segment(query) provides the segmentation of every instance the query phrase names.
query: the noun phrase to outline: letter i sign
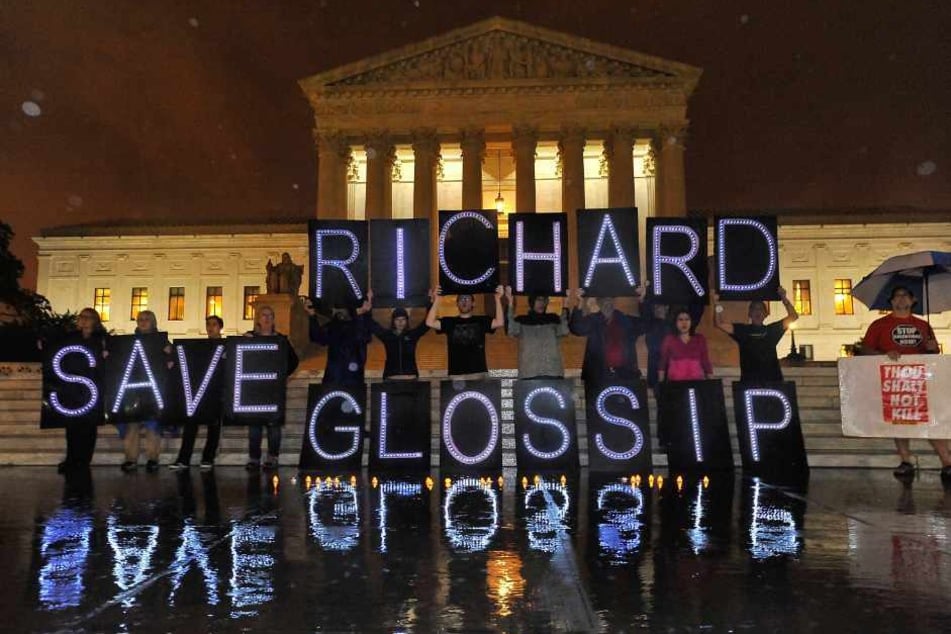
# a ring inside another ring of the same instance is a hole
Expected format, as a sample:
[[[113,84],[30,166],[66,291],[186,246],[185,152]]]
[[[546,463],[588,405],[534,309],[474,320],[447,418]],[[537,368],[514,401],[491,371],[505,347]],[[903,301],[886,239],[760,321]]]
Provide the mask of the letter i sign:
[[[925,424],[929,422],[928,394],[926,365],[922,364],[885,364],[880,367],[881,390],[884,422],[897,425],[914,425]]]

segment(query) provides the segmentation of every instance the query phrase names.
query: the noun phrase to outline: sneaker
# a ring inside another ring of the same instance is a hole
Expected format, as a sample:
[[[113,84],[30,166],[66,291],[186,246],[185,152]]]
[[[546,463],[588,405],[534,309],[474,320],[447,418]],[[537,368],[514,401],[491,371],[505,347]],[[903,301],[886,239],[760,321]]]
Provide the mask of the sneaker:
[[[214,468],[214,463],[209,461],[202,461],[200,464],[200,469],[203,470],[210,470]]]
[[[260,469],[260,462],[256,460],[251,460],[246,463],[245,467],[247,471],[256,471]]]
[[[146,471],[150,473],[154,473],[158,471],[159,467],[159,463],[154,460],[148,460],[146,466]]]
[[[189,464],[177,461],[168,465],[169,469],[174,471],[185,470],[189,469]]]
[[[123,472],[128,473],[135,471],[137,468],[137,463],[130,461],[124,461],[120,466],[120,468]]]
[[[913,477],[915,473],[915,467],[911,462],[902,461],[893,471],[893,476],[900,478],[904,478]]]

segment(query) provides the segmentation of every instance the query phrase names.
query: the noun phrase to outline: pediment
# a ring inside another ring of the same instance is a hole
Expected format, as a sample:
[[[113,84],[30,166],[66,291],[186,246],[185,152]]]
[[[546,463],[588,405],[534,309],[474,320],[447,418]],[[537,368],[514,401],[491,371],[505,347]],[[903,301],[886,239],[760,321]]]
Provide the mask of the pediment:
[[[701,70],[684,64],[502,18],[493,18],[424,41],[385,53],[305,79],[300,82],[305,91],[322,92],[336,88],[388,89],[400,87],[462,85],[549,84],[591,82],[656,82],[682,84],[689,94],[699,78]]]

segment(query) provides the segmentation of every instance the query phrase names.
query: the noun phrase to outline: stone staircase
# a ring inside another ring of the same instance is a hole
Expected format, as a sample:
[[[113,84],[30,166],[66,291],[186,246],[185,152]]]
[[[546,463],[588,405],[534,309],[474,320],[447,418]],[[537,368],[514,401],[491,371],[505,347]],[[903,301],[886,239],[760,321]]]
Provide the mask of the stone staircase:
[[[786,378],[796,382],[801,420],[809,462],[812,467],[893,467],[896,462],[892,441],[885,439],[844,438],[841,434],[837,372],[835,366],[785,367]],[[52,465],[61,460],[64,452],[64,435],[62,430],[40,430],[41,375],[39,364],[0,363],[0,465]],[[288,385],[287,418],[282,449],[281,463],[291,467],[297,464],[301,444],[309,382],[319,382],[321,373],[307,363],[293,376]],[[512,402],[512,386],[515,370],[493,371],[493,376],[503,381],[503,459],[505,467],[515,467],[515,444]],[[243,465],[246,459],[246,428],[237,427],[224,429],[218,461],[219,465]],[[122,460],[122,447],[113,426],[101,426],[93,464],[102,465],[118,465]],[[424,370],[422,378],[431,380],[433,466],[438,467],[439,445],[438,427],[439,409],[439,380],[444,377],[440,371]],[[568,370],[576,386],[576,412],[582,466],[587,465],[588,441],[579,370]],[[736,443],[731,383],[738,378],[738,367],[720,367],[715,374],[723,380],[736,466],[741,464]],[[914,441],[913,448],[919,454],[922,468],[938,468],[938,460],[924,441]],[[651,402],[652,449],[655,466],[666,466],[666,457],[656,442],[656,413]],[[163,453],[163,463],[173,461],[179,445],[179,439],[165,439]],[[204,432],[200,430],[194,460],[197,461],[204,439]],[[370,381],[379,380],[379,370],[372,370]]]

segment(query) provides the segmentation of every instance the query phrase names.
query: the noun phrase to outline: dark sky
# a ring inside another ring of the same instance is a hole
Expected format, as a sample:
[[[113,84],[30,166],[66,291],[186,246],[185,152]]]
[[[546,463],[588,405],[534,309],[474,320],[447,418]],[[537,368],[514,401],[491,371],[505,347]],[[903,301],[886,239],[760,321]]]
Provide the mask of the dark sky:
[[[691,128],[686,161],[688,205],[693,208],[832,208],[901,205],[951,209],[951,73],[951,4],[943,0],[802,0],[786,3],[746,0],[517,1],[459,0],[311,0],[304,2],[268,0],[86,0],[13,0],[0,3],[0,217],[17,231],[14,249],[28,265],[27,286],[35,281],[35,250],[29,238],[45,227],[108,219],[157,217],[164,221],[309,216],[314,206],[316,174],[311,112],[295,80],[498,14],[701,67],[705,72],[690,104]]]

